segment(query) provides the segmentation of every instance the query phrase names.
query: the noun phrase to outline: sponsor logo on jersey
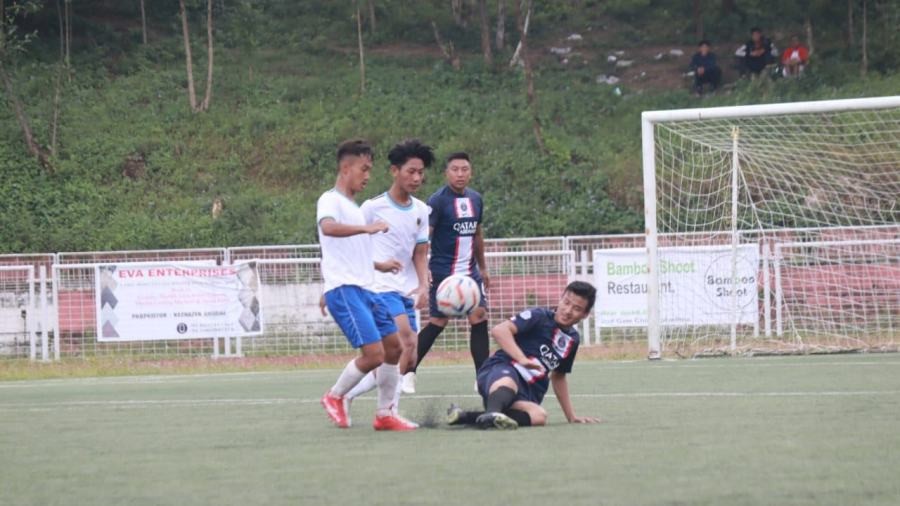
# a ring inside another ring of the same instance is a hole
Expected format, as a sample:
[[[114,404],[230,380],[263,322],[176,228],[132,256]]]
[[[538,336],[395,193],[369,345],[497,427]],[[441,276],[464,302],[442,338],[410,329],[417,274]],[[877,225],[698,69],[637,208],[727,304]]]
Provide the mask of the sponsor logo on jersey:
[[[464,236],[474,235],[476,232],[478,224],[475,222],[457,222],[453,224],[453,230],[457,232],[459,235]]]
[[[472,204],[471,199],[467,197],[462,197],[454,199],[454,205],[457,218],[474,218],[474,210]]]
[[[567,358],[571,351],[575,341],[573,337],[565,333],[558,329],[555,329],[552,341],[553,347],[556,354],[563,358]]]
[[[542,344],[540,347],[541,356],[543,364],[547,370],[555,370],[559,365],[559,357],[553,353],[550,347],[546,344]]]
[[[519,314],[519,318],[523,319],[524,320],[529,320],[532,316],[532,314],[530,310],[524,310]]]

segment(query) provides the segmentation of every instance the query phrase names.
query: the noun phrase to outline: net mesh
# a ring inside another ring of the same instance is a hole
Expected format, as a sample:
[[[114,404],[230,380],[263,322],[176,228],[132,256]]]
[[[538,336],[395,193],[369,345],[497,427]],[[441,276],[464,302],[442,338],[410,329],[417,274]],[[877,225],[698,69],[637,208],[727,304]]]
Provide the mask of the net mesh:
[[[874,110],[666,122],[654,124],[658,253],[660,263],[677,258],[685,249],[717,245],[731,251],[734,262],[751,261],[756,265],[752,301],[733,305],[731,324],[710,324],[705,320],[676,324],[666,321],[666,315],[688,304],[709,304],[708,296],[688,290],[675,293],[660,290],[660,344],[664,353],[690,354],[732,351],[791,351],[867,349],[897,346],[900,318],[900,107]],[[757,245],[756,253],[747,256],[743,245]],[[675,279],[661,270],[660,285]],[[747,303],[752,311],[752,322],[746,319]]]

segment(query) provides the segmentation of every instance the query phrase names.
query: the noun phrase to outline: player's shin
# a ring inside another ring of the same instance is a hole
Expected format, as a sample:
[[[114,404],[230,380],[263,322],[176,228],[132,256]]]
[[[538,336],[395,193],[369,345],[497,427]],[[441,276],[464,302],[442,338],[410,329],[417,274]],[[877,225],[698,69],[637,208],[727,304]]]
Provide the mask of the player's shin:
[[[515,402],[516,395],[516,391],[506,386],[500,386],[489,393],[485,404],[486,412],[491,413],[502,413]]]
[[[387,416],[391,415],[398,389],[399,378],[400,378],[398,365],[394,364],[382,364],[378,369],[376,374],[377,394],[377,416]]]
[[[430,350],[437,338],[444,329],[444,327],[430,323],[418,334],[417,353],[417,359],[415,365],[410,370],[410,372],[416,372],[418,366],[422,361],[424,357]]]
[[[532,421],[531,417],[528,412],[516,409],[509,408],[502,412],[509,417],[517,422],[520,427],[532,426]]]
[[[344,396],[346,399],[351,400],[372,390],[377,386],[376,373],[377,369],[368,373],[350,390]]]
[[[476,371],[478,371],[489,356],[490,350],[488,327],[487,321],[471,325],[470,339],[469,343],[470,351]]]
[[[362,372],[357,366],[355,358],[349,362],[345,367],[334,386],[330,390],[330,394],[335,397],[342,397],[351,389],[362,380],[366,373]]]

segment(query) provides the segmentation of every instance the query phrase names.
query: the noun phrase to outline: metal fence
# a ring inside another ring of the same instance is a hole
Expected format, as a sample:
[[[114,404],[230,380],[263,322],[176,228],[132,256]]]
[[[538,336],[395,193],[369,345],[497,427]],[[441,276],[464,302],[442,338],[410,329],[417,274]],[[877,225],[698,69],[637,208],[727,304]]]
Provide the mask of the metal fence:
[[[107,356],[148,357],[209,356],[254,356],[339,353],[351,350],[330,317],[321,315],[318,304],[322,291],[318,244],[170,250],[87,252],[29,255],[0,255],[0,357],[43,359]],[[900,226],[889,227],[810,229],[742,232],[741,242],[760,244],[760,321],[742,331],[747,338],[789,338],[805,327],[829,331],[839,307],[843,323],[876,322],[891,343],[898,330],[900,314]],[[94,264],[159,261],[205,261],[223,265],[256,259],[264,307],[265,333],[259,337],[178,340],[156,339],[113,343],[97,341]],[[643,234],[609,235],[502,239],[486,240],[486,256],[492,284],[489,294],[489,319],[494,324],[529,306],[554,305],[568,281],[593,279],[593,250],[645,247]],[[601,333],[591,316],[579,326],[586,346],[631,343],[638,349],[646,344],[646,327],[603,328]],[[467,350],[469,328],[464,319],[453,319],[434,347],[445,350]],[[677,237],[660,236],[660,244],[715,244],[723,237],[706,234],[681,234]],[[839,290],[828,284],[837,274],[857,280],[855,285]],[[827,263],[820,250],[826,245],[836,258]],[[854,248],[851,255],[833,244]]]

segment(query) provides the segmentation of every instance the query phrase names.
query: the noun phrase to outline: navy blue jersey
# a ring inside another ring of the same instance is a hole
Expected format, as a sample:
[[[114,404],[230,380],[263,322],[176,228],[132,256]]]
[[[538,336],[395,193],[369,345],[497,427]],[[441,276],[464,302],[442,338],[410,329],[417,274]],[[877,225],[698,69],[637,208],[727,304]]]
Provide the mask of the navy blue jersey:
[[[434,276],[443,277],[455,274],[472,275],[477,281],[480,277],[474,255],[474,238],[478,225],[482,222],[483,202],[480,194],[472,189],[466,188],[463,194],[456,193],[450,187],[445,185],[433,194],[427,202],[430,208],[429,224],[432,229],[429,268]]]
[[[555,312],[547,308],[533,308],[521,312],[511,319],[517,329],[515,341],[529,359],[538,359],[545,368],[543,372],[523,367],[517,363],[502,349],[497,351],[482,367],[491,367],[500,363],[513,365],[522,378],[535,392],[537,398],[542,399],[549,386],[548,372],[553,371],[570,374],[580,340],[580,336],[575,328],[561,328],[554,320]]]

